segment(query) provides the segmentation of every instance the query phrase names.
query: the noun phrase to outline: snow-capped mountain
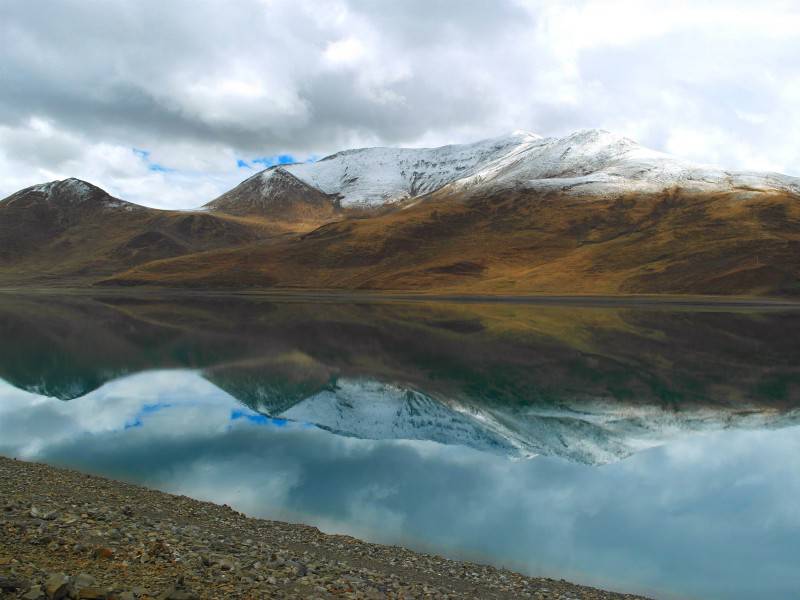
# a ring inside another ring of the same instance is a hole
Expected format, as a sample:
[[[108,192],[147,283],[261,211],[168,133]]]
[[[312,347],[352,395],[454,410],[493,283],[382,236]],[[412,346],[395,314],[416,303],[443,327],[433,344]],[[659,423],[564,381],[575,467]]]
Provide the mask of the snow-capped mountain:
[[[800,194],[800,179],[772,173],[742,172],[698,165],[643,147],[632,140],[603,130],[580,130],[563,138],[545,137],[522,131],[469,144],[444,146],[437,148],[367,148],[342,151],[312,163],[301,163],[272,167],[255,175],[223,197],[235,192],[242,197],[242,186],[266,199],[280,196],[281,190],[270,183],[277,172],[289,173],[309,186],[340,200],[343,207],[374,207],[423,195],[447,186],[458,189],[522,187],[532,189],[558,189],[578,193],[615,193],[629,191],[658,191],[674,186],[694,191],[742,189],[749,190],[787,190]],[[221,208],[211,202],[210,208]]]
[[[246,180],[240,185],[207,204],[206,208],[236,215],[257,214],[267,214],[274,217],[299,217],[304,212],[321,216],[334,212],[339,204],[337,198],[327,194],[303,181],[284,168],[279,167],[260,173]]]
[[[478,405],[468,400],[439,399],[402,385],[385,383],[370,379],[341,378],[333,385],[287,406],[262,396],[263,405],[247,405],[270,416],[311,424],[336,434],[364,439],[423,440],[452,445],[459,445],[512,458],[530,458],[538,455],[559,457],[575,462],[594,465],[606,464],[623,459],[639,451],[696,433],[726,429],[751,429],[787,427],[800,424],[800,409],[786,411],[757,407],[752,410],[691,406],[678,412],[651,405],[633,406],[621,404],[617,399],[599,399],[593,404],[542,406],[529,405],[496,407]],[[277,412],[268,408],[281,405]]]
[[[800,179],[780,174],[748,171],[732,171],[710,166],[694,164],[667,154],[647,149],[630,139],[602,130],[581,130],[563,138],[545,138],[521,144],[517,152],[483,165],[479,171],[454,181],[452,185],[458,188],[467,188],[482,185],[501,187],[519,186],[530,189],[557,189],[574,193],[597,194],[628,192],[656,192],[675,186],[687,191],[742,190],[758,191],[783,190],[800,194]]]
[[[76,178],[52,181],[32,186],[19,191],[5,199],[3,203],[9,207],[20,205],[27,206],[34,202],[44,203],[59,208],[88,208],[119,209],[127,211],[144,210],[141,206],[112,197],[102,189],[87,182]]]

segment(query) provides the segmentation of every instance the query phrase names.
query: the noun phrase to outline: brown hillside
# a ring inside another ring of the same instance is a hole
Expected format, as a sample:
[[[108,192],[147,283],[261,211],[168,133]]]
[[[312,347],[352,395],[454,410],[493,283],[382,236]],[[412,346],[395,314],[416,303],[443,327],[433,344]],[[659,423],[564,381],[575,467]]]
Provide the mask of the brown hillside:
[[[97,187],[75,180],[65,180],[51,185],[43,191],[40,186],[23,190],[0,202],[0,281],[14,283],[90,282],[146,262],[225,247],[238,246],[265,238],[270,229],[262,223],[238,220],[234,218],[200,212],[165,211],[147,208],[118,200]]]
[[[205,205],[206,209],[231,215],[264,217],[274,221],[297,223],[311,223],[316,226],[334,219],[341,213],[337,197],[326,194],[302,181],[284,169],[277,168],[266,172],[255,175],[221,196]],[[264,178],[265,173],[269,176]]]
[[[609,294],[649,293],[795,295],[800,291],[800,198],[784,192],[754,192],[742,190],[703,194],[674,189],[662,193],[596,197],[514,190],[489,195],[436,193],[405,209],[366,219],[346,219],[325,225],[305,235],[239,248],[227,248],[147,263],[109,278],[105,284],[189,286],[391,290],[481,294],[576,293]]]

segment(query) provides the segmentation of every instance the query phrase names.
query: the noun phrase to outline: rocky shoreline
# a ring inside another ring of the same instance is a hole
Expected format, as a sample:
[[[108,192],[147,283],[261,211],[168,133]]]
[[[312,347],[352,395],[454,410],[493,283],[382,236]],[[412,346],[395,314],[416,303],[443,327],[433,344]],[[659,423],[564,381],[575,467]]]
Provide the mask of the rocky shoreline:
[[[30,600],[158,600],[297,598],[364,598],[597,599],[631,599],[643,597],[609,592],[552,579],[528,577],[507,570],[413,552],[404,548],[371,544],[346,536],[324,534],[314,527],[248,518],[233,509],[68,470],[0,457],[0,597]]]

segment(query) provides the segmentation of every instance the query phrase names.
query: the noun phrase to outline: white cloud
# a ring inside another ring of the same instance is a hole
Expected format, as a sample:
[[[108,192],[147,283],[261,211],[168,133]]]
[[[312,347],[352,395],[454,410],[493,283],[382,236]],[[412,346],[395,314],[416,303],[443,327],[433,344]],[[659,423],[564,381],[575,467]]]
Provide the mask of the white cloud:
[[[324,60],[334,66],[343,65],[354,65],[365,55],[365,47],[359,40],[351,37],[345,39],[329,42],[323,54]]]
[[[49,4],[50,18],[44,21],[30,3],[8,3],[0,8],[0,70],[4,75],[4,92],[0,98],[0,196],[51,177],[83,176],[127,199],[158,206],[198,206],[244,178],[235,161],[279,154],[320,156],[347,147],[380,144],[431,145],[468,141],[515,129],[530,129],[546,135],[561,135],[582,127],[602,127],[628,135],[658,150],[673,151],[689,159],[736,168],[767,168],[800,175],[800,116],[795,109],[800,98],[800,75],[795,67],[800,45],[800,8],[795,2],[729,2],[575,0],[555,3],[515,0],[500,2],[410,0],[401,4],[338,0],[322,5],[308,0],[286,3],[244,0],[234,8],[221,0],[198,4],[180,0],[155,9],[154,0],[131,4],[111,1],[91,6],[77,0],[58,0]],[[152,160],[174,171],[154,172],[129,152],[133,147],[150,151]]]

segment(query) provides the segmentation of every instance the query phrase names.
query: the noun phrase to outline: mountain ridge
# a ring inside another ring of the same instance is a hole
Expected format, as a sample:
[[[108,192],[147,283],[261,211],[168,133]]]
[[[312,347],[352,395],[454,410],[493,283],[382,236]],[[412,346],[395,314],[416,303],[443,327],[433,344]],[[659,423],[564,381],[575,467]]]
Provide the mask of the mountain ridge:
[[[800,296],[800,179],[784,175],[703,167],[643,147],[632,140],[601,130],[582,130],[561,138],[545,138],[524,131],[469,144],[427,148],[374,148],[345,150],[313,163],[281,165],[261,171],[196,211],[158,211],[117,200],[93,185],[73,179],[31,186],[0,202],[0,282],[29,282],[210,288],[317,289],[494,294],[692,294],[778,296]]]
[[[696,164],[642,146],[633,140],[601,129],[583,129],[562,137],[545,137],[522,130],[468,144],[454,144],[431,148],[408,148],[374,147],[343,150],[312,163],[295,163],[270,167],[254,175],[246,181],[259,178],[268,180],[276,169],[291,174],[307,185],[339,199],[343,207],[375,208],[416,198],[452,186],[457,190],[480,188],[495,190],[518,185],[534,190],[568,190],[578,193],[658,192],[675,185],[693,191],[731,190],[736,189],[789,191],[800,195],[800,178],[774,173],[751,171],[737,171]]]

